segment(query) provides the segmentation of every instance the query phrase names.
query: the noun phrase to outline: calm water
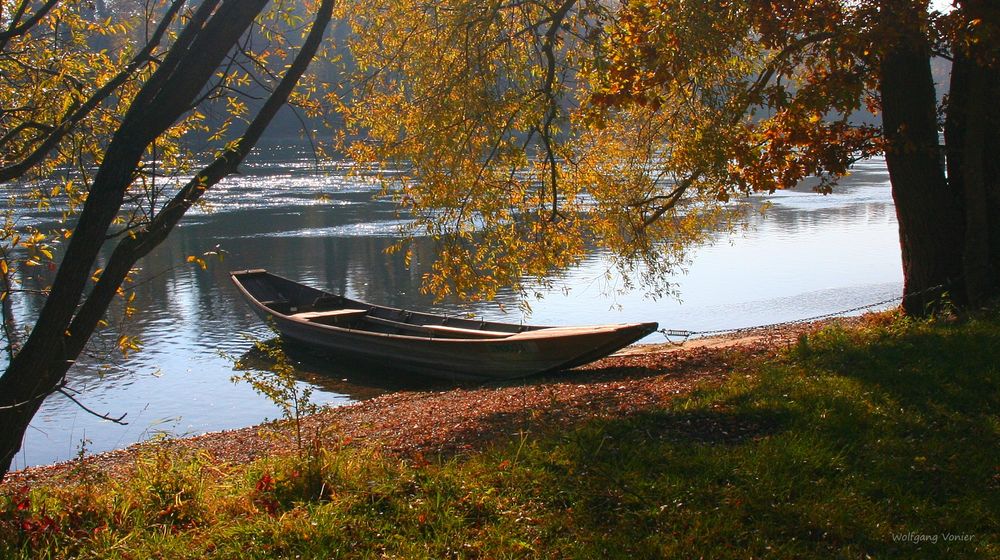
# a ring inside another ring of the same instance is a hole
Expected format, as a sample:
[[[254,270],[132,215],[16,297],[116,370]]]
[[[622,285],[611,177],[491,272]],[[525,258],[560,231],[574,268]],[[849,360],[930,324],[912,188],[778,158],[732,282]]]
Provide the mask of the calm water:
[[[123,447],[158,434],[187,435],[240,427],[281,416],[278,408],[243,384],[232,384],[233,362],[223,355],[240,356],[252,347],[246,336],[269,338],[269,332],[249,311],[227,279],[229,269],[262,268],[355,297],[393,306],[520,321],[520,312],[504,314],[494,303],[475,306],[450,303],[435,305],[417,289],[429,255],[430,243],[416,241],[416,266],[409,271],[399,259],[382,253],[393,240],[398,222],[392,203],[372,198],[377,186],[333,170],[318,174],[308,159],[282,149],[267,158],[276,162],[246,165],[244,175],[223,185],[210,196],[211,208],[191,215],[164,244],[141,263],[137,302],[141,310],[127,328],[144,341],[144,350],[108,367],[97,367],[104,357],[100,340],[93,345],[91,363],[72,370],[69,384],[89,408],[117,415],[128,412],[126,427],[92,418],[60,394],[48,399],[32,424],[16,463],[17,468],[73,458],[84,439],[91,453]],[[807,189],[772,195],[773,207],[745,233],[718,236],[714,243],[694,249],[689,267],[675,278],[682,298],[652,300],[639,293],[607,295],[615,287],[604,280],[605,263],[599,254],[562,275],[541,300],[533,301],[530,322],[540,324],[583,324],[653,320],[668,328],[702,330],[748,326],[819,315],[891,298],[902,290],[897,227],[883,160],[861,162],[835,195],[820,196]],[[314,402],[339,406],[409,385],[405,380],[360,378],[331,364],[309,362],[301,367],[301,382],[314,386]],[[211,262],[208,271],[181,264],[186,256],[211,251],[217,244],[227,252],[223,263]],[[36,310],[32,301],[21,301],[18,315],[29,316]],[[501,295],[508,309],[518,309],[513,295]],[[663,341],[657,333],[645,342]]]

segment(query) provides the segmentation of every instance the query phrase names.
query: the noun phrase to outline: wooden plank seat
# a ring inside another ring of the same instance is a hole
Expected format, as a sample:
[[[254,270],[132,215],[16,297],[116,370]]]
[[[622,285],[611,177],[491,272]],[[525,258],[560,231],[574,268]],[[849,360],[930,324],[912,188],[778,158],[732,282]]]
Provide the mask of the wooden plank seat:
[[[289,316],[293,318],[305,320],[313,322],[320,322],[324,319],[341,318],[348,319],[350,318],[361,317],[367,314],[369,310],[361,309],[351,309],[341,309],[321,311],[313,311],[296,313]]]
[[[471,329],[438,325],[421,325],[402,322],[369,315],[363,318],[367,321],[408,331],[422,333],[430,335],[448,335],[461,338],[476,338],[487,339],[506,338],[511,336],[516,333],[486,330]]]
[[[516,333],[475,329],[470,329],[458,327],[453,327],[438,325],[424,325],[424,327],[432,332],[446,334],[450,334],[458,336],[476,338],[506,338]]]

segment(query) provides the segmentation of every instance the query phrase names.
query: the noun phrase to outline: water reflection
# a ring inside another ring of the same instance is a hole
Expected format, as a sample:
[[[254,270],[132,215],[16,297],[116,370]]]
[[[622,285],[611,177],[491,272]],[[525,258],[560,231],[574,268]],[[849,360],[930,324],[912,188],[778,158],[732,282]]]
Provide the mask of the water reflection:
[[[341,394],[357,401],[368,399],[388,392],[405,391],[425,391],[442,390],[476,383],[464,383],[404,375],[384,367],[350,362],[305,346],[273,338],[262,342],[266,345],[280,345],[282,351],[294,366],[296,379],[308,384],[314,389]],[[255,346],[240,356],[234,366],[237,371],[268,371],[275,366],[275,360]]]
[[[227,278],[230,269],[261,268],[335,292],[389,306],[512,321],[522,320],[514,293],[499,295],[509,313],[494,304],[469,305],[448,301],[437,304],[419,291],[420,279],[429,266],[433,246],[430,239],[415,239],[413,268],[406,268],[401,257],[384,254],[401,224],[392,204],[374,197],[378,190],[372,181],[349,179],[337,168],[318,175],[310,159],[304,158],[252,164],[245,175],[225,183],[210,195],[211,210],[192,215],[162,245],[144,259],[134,287],[139,310],[127,327],[144,341],[144,349],[108,369],[100,367],[113,340],[97,340],[82,363],[70,373],[69,385],[84,391],[82,398],[91,409],[128,414],[129,426],[116,426],[91,417],[60,396],[49,398],[34,421],[16,465],[41,464],[73,457],[81,439],[90,439],[89,450],[100,451],[127,445],[161,431],[182,435],[240,427],[280,416],[280,410],[243,384],[232,384],[233,363],[223,355],[244,356],[252,346],[247,337],[265,339],[272,336],[241,300]],[[688,269],[674,278],[683,299],[650,300],[640,292],[618,294],[615,280],[605,281],[606,261],[597,253],[560,276],[540,301],[532,301],[532,324],[587,324],[632,321],[659,321],[664,327],[695,330],[738,327],[794,319],[867,304],[899,294],[901,279],[898,234],[883,161],[862,162],[835,195],[812,194],[808,185],[767,198],[773,206],[743,234],[718,236],[715,242],[695,249]],[[345,370],[300,352],[295,355],[303,383],[313,387],[315,402],[339,406],[388,391],[437,389],[409,379]],[[225,262],[211,262],[207,271],[183,263],[186,256],[205,253],[218,245],[225,251]],[[18,317],[36,315],[39,302],[29,298],[17,300]],[[26,287],[42,287],[46,278],[24,278]],[[52,218],[38,213],[30,218],[39,222]]]

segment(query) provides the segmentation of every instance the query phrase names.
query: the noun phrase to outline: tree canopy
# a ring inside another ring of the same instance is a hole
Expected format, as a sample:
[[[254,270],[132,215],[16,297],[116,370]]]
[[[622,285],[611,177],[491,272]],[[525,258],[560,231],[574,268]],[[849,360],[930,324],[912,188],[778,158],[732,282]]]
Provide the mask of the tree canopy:
[[[740,219],[745,195],[790,187],[809,176],[820,177],[818,191],[829,192],[857,159],[885,154],[899,221],[905,281],[903,307],[914,315],[936,310],[947,300],[963,308],[998,296],[1000,263],[1000,8],[989,0],[961,0],[945,15],[916,0],[845,1],[744,0],[706,3],[683,0],[360,0],[335,7],[333,0],[164,0],[160,1],[0,0],[0,178],[8,198],[0,230],[0,294],[8,367],[0,378],[0,473],[8,468],[31,416],[47,396],[64,388],[65,373],[99,328],[138,260],[161,241],[209,188],[235,170],[282,106],[290,102],[311,115],[342,115],[347,127],[337,133],[338,144],[360,166],[382,168],[384,188],[414,220],[409,232],[434,238],[439,253],[424,287],[437,294],[480,299],[578,262],[595,247],[606,252],[627,280],[634,272],[654,294],[671,289],[666,279],[692,243]],[[337,59],[323,48],[322,35],[334,17],[348,26],[344,89],[304,73],[313,58]],[[40,315],[25,324],[10,303],[33,269],[52,273]],[[45,232],[25,217],[28,206],[59,208],[66,226]],[[940,104],[929,63],[936,55],[952,61],[949,93]],[[120,350],[134,350],[136,341],[121,335]],[[880,116],[880,127],[861,117],[862,111]],[[191,150],[193,134],[204,140],[202,150]],[[406,239],[394,248],[407,253]]]
[[[460,0],[441,2],[365,0],[352,10],[353,47],[362,75],[346,110],[349,124],[367,135],[350,148],[360,162],[396,162],[404,171],[387,179],[386,188],[419,217],[413,231],[432,234],[441,244],[441,257],[427,285],[433,292],[492,295],[497,288],[577,261],[591,244],[607,250],[623,270],[644,269],[647,284],[657,286],[691,242],[733,215],[734,202],[748,194],[792,187],[807,176],[820,177],[819,190],[827,193],[858,159],[886,153],[900,220],[907,286],[904,306],[912,313],[924,313],[945,295],[960,305],[996,292],[998,207],[995,167],[978,173],[988,179],[974,189],[986,202],[967,205],[958,183],[962,165],[957,138],[950,146],[948,178],[943,172],[936,114],[949,115],[952,135],[962,136],[956,117],[975,110],[994,137],[998,116],[980,100],[974,110],[955,101],[964,84],[952,82],[953,95],[938,107],[928,62],[932,56],[947,56],[983,79],[987,91],[996,91],[997,14],[991,2],[961,2],[948,14],[934,12],[926,2],[758,1],[699,3],[682,0],[475,2]],[[970,238],[993,240],[974,267],[961,259]],[[981,209],[981,232],[965,228],[964,210]],[[983,285],[974,297],[966,284],[973,276]],[[869,112],[882,117],[883,127],[870,124]],[[919,225],[938,217],[940,228]],[[995,151],[995,144],[980,142],[982,149]]]

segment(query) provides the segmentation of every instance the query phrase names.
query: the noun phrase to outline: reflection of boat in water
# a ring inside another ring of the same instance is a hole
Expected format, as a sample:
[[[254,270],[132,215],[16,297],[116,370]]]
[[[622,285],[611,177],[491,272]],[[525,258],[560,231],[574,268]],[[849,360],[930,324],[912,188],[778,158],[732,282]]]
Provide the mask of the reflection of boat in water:
[[[330,354],[291,340],[285,341],[275,338],[270,340],[259,341],[236,359],[233,365],[236,371],[274,371],[277,362],[273,354],[259,346],[271,347],[277,346],[294,368],[294,376],[298,380],[323,391],[348,397],[352,401],[362,401],[392,392],[403,391],[433,391],[453,388],[457,385],[454,381],[411,375],[398,372],[389,367],[373,367],[342,360],[330,361]]]
[[[409,311],[374,305],[325,292],[260,270],[231,272],[231,277],[257,315],[272,324],[283,337],[364,364],[380,365],[400,371],[441,378],[506,379],[571,368],[599,359],[653,332],[657,323],[641,323],[569,327],[532,326],[465,319]]]

